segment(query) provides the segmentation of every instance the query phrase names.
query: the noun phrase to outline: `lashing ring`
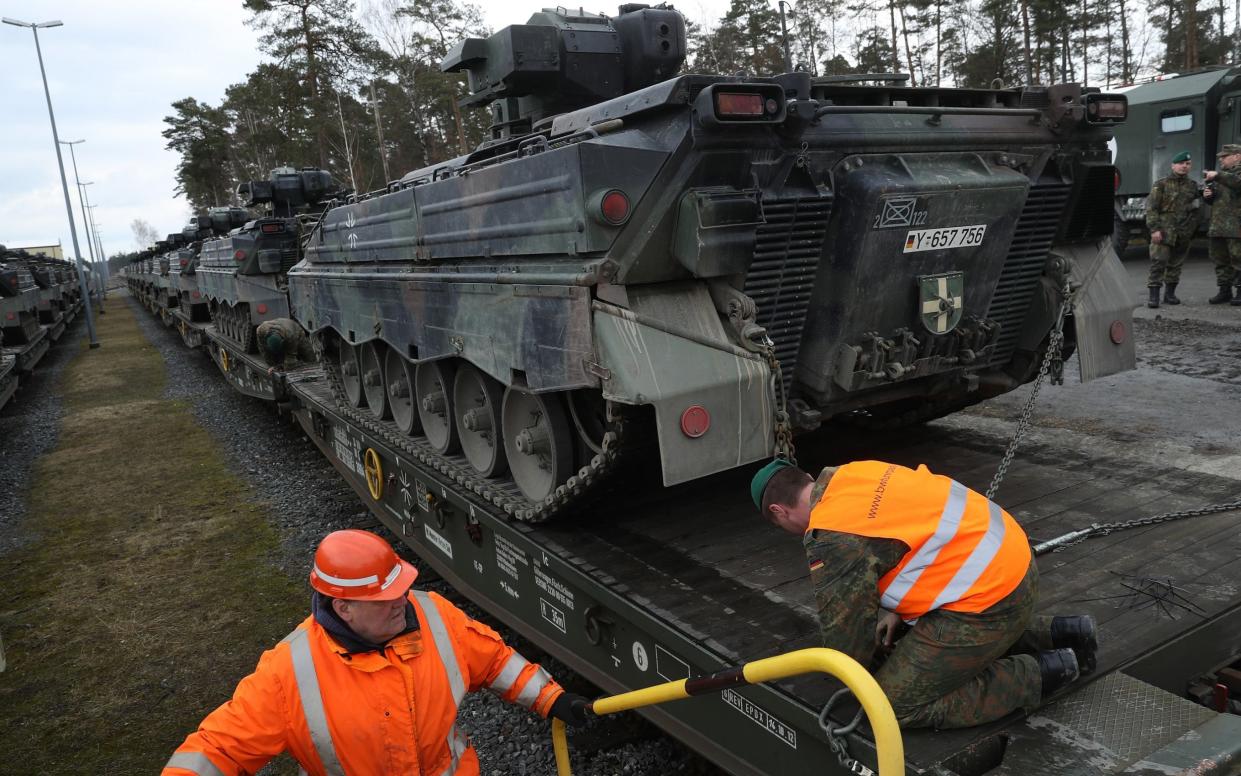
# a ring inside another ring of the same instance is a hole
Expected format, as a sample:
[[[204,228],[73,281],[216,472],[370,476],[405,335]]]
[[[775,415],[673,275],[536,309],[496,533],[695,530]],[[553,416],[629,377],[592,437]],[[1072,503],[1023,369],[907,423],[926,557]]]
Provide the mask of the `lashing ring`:
[[[382,498],[384,487],[382,462],[377,452],[372,448],[367,447],[364,456],[364,473],[369,493],[374,500],[378,501]]]

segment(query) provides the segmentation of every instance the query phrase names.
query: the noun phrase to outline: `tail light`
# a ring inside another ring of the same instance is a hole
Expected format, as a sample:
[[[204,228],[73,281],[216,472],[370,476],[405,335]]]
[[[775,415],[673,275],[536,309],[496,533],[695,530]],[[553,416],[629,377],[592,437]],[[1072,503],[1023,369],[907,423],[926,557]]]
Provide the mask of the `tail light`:
[[[238,249],[234,254],[234,258],[237,262],[241,262],[245,260],[247,256],[246,251]]]
[[[1114,191],[1118,193],[1121,187],[1121,182],[1122,178],[1119,169],[1114,168]]]
[[[606,189],[597,192],[591,196],[587,206],[588,213],[597,221],[607,226],[619,226],[626,222],[630,214],[630,203],[626,194],[618,189]]]
[[[284,225],[280,223],[264,223],[261,227],[261,231],[266,234],[272,234],[284,232]]]
[[[764,123],[769,124],[782,122],[786,116],[786,104],[783,89],[777,84],[740,83],[736,84],[713,84],[703,89],[695,99],[695,112],[699,120],[704,126],[731,125],[746,123]]]

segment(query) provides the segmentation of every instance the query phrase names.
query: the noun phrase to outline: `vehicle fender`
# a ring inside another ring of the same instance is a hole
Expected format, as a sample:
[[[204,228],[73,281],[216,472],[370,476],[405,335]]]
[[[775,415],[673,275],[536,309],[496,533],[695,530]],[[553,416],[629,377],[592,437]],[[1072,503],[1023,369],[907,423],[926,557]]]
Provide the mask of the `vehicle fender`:
[[[696,283],[642,291],[645,298],[638,304],[630,293],[631,310],[596,300],[593,311],[596,354],[605,375],[601,382],[606,399],[633,405],[650,405],[654,408],[664,484],[671,486],[771,456],[774,440],[775,408],[772,374],[764,358],[730,343],[705,285]],[[701,435],[703,420],[709,419],[709,425]]]
[[[1126,272],[1106,238],[1098,242],[1054,246],[1053,251],[1068,260],[1072,279],[1076,287],[1073,302],[1073,316],[1079,359],[1079,371],[1082,382],[1134,369],[1137,364],[1133,336],[1133,299]]]

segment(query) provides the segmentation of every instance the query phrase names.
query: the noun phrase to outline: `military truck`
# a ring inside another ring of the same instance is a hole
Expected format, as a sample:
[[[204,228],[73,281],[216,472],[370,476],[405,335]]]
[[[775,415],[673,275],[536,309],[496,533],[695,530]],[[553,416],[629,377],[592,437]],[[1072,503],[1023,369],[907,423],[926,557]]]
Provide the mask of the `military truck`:
[[[212,320],[217,331],[248,352],[256,351],[255,330],[263,321],[289,317],[286,273],[300,258],[299,242],[304,223],[313,222],[306,212],[341,191],[328,173],[319,169],[282,167],[273,170],[268,179],[240,184],[237,192],[248,207],[266,206],[267,214],[248,221],[221,237],[203,241],[197,272],[201,292],[207,297]]]
[[[911,88],[899,82],[855,83],[794,72],[770,77],[683,74],[686,24],[673,8],[628,4],[615,17],[549,9],[484,39],[463,40],[441,66],[468,74],[470,93],[463,104],[490,109],[489,139],[471,153],[410,172],[381,191],[335,203],[308,239],[305,260],[288,273],[295,319],[320,338],[341,405],[362,422],[386,428],[412,455],[445,468],[463,465],[462,484],[518,518],[538,521],[582,501],[630,451],[657,449],[665,485],[680,483],[787,451],[790,435],[845,416],[881,423],[921,421],[1014,389],[1037,374],[1067,286],[1075,287],[1075,337],[1091,376],[1132,365],[1128,304],[1109,243],[1114,173],[1106,143],[1126,112],[1125,98],[1070,84],[1012,89]]]
[[[1144,218],[1146,201],[1154,181],[1168,174],[1172,157],[1182,151],[1189,151],[1194,161],[1194,175],[1198,177],[1203,169],[1215,169],[1215,155],[1222,144],[1241,142],[1241,67],[1216,67],[1152,81],[1124,91],[1130,107],[1127,120],[1115,129],[1115,165],[1117,169],[1113,241],[1118,253],[1122,254],[1133,238],[1148,239]],[[1200,222],[1204,230],[1207,222],[1204,217]]]

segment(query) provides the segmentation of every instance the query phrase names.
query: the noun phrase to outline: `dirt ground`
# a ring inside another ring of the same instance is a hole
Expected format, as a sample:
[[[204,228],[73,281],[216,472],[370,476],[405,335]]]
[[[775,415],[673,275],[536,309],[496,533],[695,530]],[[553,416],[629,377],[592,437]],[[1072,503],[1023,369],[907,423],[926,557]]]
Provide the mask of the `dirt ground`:
[[[283,574],[264,573],[278,553],[278,539],[243,484],[225,468],[215,441],[195,423],[183,402],[163,399],[164,363],[138,329],[130,306],[115,303],[98,322],[101,350],[81,349],[62,376],[63,413],[57,446],[36,463],[21,531],[40,537],[0,556],[0,621],[9,665],[0,676],[0,749],[4,754],[0,772],[130,774],[155,772],[205,713],[231,696],[236,675],[247,673],[262,650],[282,637],[304,616],[305,594]],[[139,513],[131,504],[155,504]]]

